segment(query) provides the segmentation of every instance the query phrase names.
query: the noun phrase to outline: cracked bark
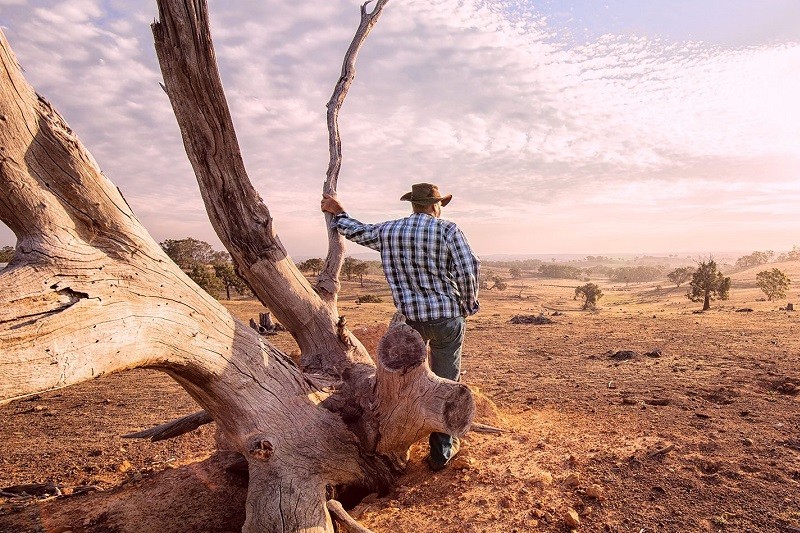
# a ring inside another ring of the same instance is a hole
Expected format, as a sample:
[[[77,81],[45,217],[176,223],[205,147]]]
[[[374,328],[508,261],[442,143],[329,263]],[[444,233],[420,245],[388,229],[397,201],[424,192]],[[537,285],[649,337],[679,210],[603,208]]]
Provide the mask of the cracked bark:
[[[247,178],[215,64],[205,2],[198,0],[159,0],[159,17],[152,27],[166,87],[213,226],[253,290],[297,340],[302,352],[300,368],[195,285],[166,255],[144,229],[116,187],[100,171],[92,157],[56,111],[25,82],[4,35],[0,32],[0,117],[0,217],[18,237],[13,261],[0,275],[0,403],[84,381],[102,374],[140,366],[165,371],[183,386],[217,424],[221,442],[247,459],[250,475],[244,531],[333,531],[327,504],[329,488],[339,492],[354,488],[385,492],[402,470],[412,441],[433,430],[460,435],[468,429],[475,406],[465,386],[435,377],[426,366],[424,346],[414,330],[400,325],[383,340],[377,369],[358,340],[340,323],[334,300],[325,302],[299,272],[278,239],[269,211]]]

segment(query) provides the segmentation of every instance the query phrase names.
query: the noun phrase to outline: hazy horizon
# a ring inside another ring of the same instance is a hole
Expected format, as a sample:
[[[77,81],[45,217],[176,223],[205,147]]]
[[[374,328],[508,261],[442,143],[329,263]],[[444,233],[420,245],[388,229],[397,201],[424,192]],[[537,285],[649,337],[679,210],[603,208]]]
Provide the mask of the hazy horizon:
[[[358,58],[358,74],[340,116],[344,162],[339,183],[340,197],[351,214],[367,223],[405,216],[409,206],[398,199],[414,182],[431,181],[455,198],[442,215],[460,224],[478,254],[595,255],[672,253],[702,255],[718,250],[791,250],[800,240],[797,212],[800,197],[800,3],[789,0],[746,1],[680,0],[654,5],[626,1],[445,0],[436,3],[409,0],[389,3]],[[167,97],[158,85],[161,79],[149,26],[158,13],[155,4],[109,0],[0,0],[0,24],[32,85],[60,111],[157,241],[194,237],[221,248],[206,215]],[[360,0],[340,0],[311,4],[245,0],[210,4],[212,30],[223,81],[249,176],[274,215],[276,230],[292,257],[323,256],[327,240],[318,201],[328,161],[325,105],[339,75],[343,54],[357,26]],[[14,243],[13,234],[0,223],[0,245]],[[350,244],[348,254],[363,254],[363,249]]]

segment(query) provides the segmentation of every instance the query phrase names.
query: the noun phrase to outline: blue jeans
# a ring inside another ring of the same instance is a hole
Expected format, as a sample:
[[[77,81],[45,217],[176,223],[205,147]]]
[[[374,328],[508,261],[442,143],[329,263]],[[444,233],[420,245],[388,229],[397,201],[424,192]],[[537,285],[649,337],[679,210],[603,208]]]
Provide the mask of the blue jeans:
[[[465,332],[465,317],[459,316],[452,318],[441,319],[425,322],[407,321],[407,324],[419,333],[424,341],[429,343],[430,349],[429,363],[432,370],[437,376],[459,382],[460,377],[462,349]],[[453,437],[447,434],[434,432],[429,436],[431,463],[443,465],[453,456]]]

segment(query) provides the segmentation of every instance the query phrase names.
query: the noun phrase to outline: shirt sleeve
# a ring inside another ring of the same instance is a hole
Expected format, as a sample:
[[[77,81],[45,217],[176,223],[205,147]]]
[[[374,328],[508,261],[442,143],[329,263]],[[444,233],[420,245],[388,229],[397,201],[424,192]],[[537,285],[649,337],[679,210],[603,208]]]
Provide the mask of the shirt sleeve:
[[[461,295],[460,307],[464,316],[470,316],[478,312],[480,308],[478,298],[480,261],[470,247],[464,235],[457,227],[447,242],[453,263],[456,284]]]
[[[340,235],[351,241],[378,251],[381,250],[379,230],[381,224],[364,224],[351,217],[346,213],[342,213],[334,217],[331,226],[337,229]]]

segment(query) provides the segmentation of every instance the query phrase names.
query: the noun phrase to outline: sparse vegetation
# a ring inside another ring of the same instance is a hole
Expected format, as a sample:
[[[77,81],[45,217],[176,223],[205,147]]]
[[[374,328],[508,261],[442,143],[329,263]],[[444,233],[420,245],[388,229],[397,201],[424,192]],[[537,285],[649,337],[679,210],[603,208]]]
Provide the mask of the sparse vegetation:
[[[250,291],[246,283],[236,272],[233,264],[228,253],[216,250],[207,242],[189,237],[177,240],[169,239],[159,243],[162,248],[173,261],[184,270],[188,276],[204,290],[213,296],[220,297],[224,289],[226,298],[230,301],[232,288],[240,295],[248,295]]]
[[[734,287],[723,311],[705,314],[700,321],[691,311],[700,307],[664,279],[664,292],[653,293],[654,283],[625,289],[602,280],[593,280],[603,291],[601,316],[580,309],[584,300],[571,300],[576,287],[585,283],[525,277],[524,301],[515,298],[520,281],[509,281],[507,268],[485,269],[484,274],[498,274],[510,284],[506,292],[490,291],[481,293],[482,312],[468,320],[467,352],[492,356],[465,358],[465,382],[480,387],[489,397],[498,399],[500,413],[516,424],[517,432],[490,436],[468,433],[469,455],[478,468],[503,470],[522,454],[538,454],[551,463],[547,470],[557,480],[576,472],[585,478],[606,475],[613,481],[601,482],[607,499],[624,499],[633,487],[663,486],[663,470],[643,469],[637,480],[616,478],[614,461],[592,464],[601,472],[559,459],[559,448],[536,449],[539,439],[517,440],[521,431],[535,432],[542,422],[537,410],[552,404],[563,414],[549,429],[579,458],[598,452],[644,458],[667,443],[690,442],[711,408],[721,416],[714,421],[727,432],[715,434],[714,459],[732,465],[746,461],[768,476],[797,471],[792,454],[770,457],[754,454],[740,433],[742,420],[781,418],[797,401],[797,389],[782,378],[794,375],[800,355],[792,321],[755,286],[756,273],[767,267],[730,274]],[[67,488],[81,484],[86,466],[108,468],[101,495],[137,486],[126,482],[131,474],[116,471],[119,446],[128,448],[124,457],[140,469],[164,444],[143,442],[133,447],[117,435],[150,424],[147,405],[153,400],[141,386],[141,374],[125,373],[102,377],[91,383],[102,390],[73,388],[44,395],[40,401],[6,405],[5,416],[29,434],[24,438],[10,431],[4,448],[18,452],[2,469],[5,486],[33,481],[43,468],[34,458],[49,452],[48,476],[58,476]],[[761,476],[745,476],[738,481],[754,515],[725,516],[725,491],[704,493],[702,502],[718,509],[701,515],[675,491],[659,495],[683,513],[667,524],[666,530],[682,531],[681,519],[708,520],[718,514],[728,521],[727,530],[777,531],[776,520],[797,520],[800,515],[764,487]],[[394,310],[384,277],[365,291],[384,301],[355,305],[354,300],[360,293],[356,279],[345,287],[343,303],[349,326],[372,354]],[[108,398],[122,416],[103,434],[70,422],[85,414],[74,408],[64,426],[52,427],[56,419],[31,410],[32,405],[49,406],[69,402],[91,404],[97,397]],[[376,506],[368,525],[375,531],[438,531],[438,515],[425,512],[396,514],[385,504]],[[603,515],[601,524],[586,518],[585,530],[601,529],[606,522],[622,530],[633,512],[644,527],[665,520],[663,513],[651,508],[624,505]],[[192,457],[214,453],[214,429],[204,425],[189,439],[175,439],[170,457],[189,462]],[[518,498],[525,481],[497,477],[480,486],[465,482],[481,498]],[[671,487],[696,487],[699,454],[678,454],[666,453],[676,467]],[[422,475],[410,481],[417,507],[442,500]],[[258,300],[235,299],[222,303],[245,321],[264,309]],[[164,377],[164,389],[177,391],[170,416],[180,416],[195,409],[190,397]],[[783,427],[764,424],[757,440],[796,443]],[[660,406],[659,400],[694,395],[707,407],[687,416],[679,401]],[[562,504],[564,491],[558,482],[538,490],[545,506]],[[636,439],[644,427],[660,427],[658,436],[648,436],[632,451],[621,450],[620,439]],[[80,440],[60,438],[60,427],[69,427],[103,455],[81,454]],[[484,510],[465,500],[449,496],[447,502],[466,516],[480,516]],[[609,403],[599,402],[597,386],[575,387],[575,383],[596,384],[614,399],[623,390],[643,391]],[[600,424],[576,434],[575,425],[585,419],[585,405],[591,405]],[[287,353],[297,353],[297,345],[288,332],[269,338]],[[527,511],[521,510],[515,515],[503,514],[492,523],[511,531]],[[424,466],[426,449],[417,446],[411,453],[411,465]],[[620,362],[602,355],[628,349],[639,355]],[[532,380],[540,381],[540,392],[515,395],[512,389],[526,390]],[[800,262],[780,268],[794,281],[799,276]],[[163,464],[153,466],[155,483],[172,470]],[[26,531],[2,526],[22,513],[0,516],[0,530]],[[549,374],[571,379],[541,380],[541,364],[546,364]],[[507,445],[508,453],[496,454],[497,442]],[[556,325],[547,325],[539,317],[542,310]],[[768,360],[775,377],[764,373],[764,361]],[[56,499],[42,505],[62,505],[70,499]],[[619,439],[609,439],[607,432],[612,425]],[[556,531],[560,522],[538,528]],[[754,376],[771,380],[762,387]],[[659,348],[662,358],[647,353]],[[484,418],[481,423],[501,426]],[[750,306],[752,312],[734,312]],[[645,391],[663,391],[663,397]],[[500,373],[498,367],[515,371]]]
[[[543,277],[558,279],[579,279],[581,273],[580,269],[572,266],[560,264],[543,264],[539,266],[538,271]]]
[[[703,301],[703,311],[710,309],[710,302],[717,299],[724,300],[728,300],[731,283],[730,277],[724,277],[719,270],[715,261],[712,259],[707,262],[701,262],[697,269],[693,274],[689,290],[686,295],[691,301],[698,302]]]
[[[356,301],[358,304],[371,303],[379,303],[383,302],[382,298],[376,295],[366,294],[367,295],[362,295],[358,297]]]
[[[789,288],[791,281],[782,271],[777,268],[772,269],[759,272],[756,276],[756,284],[766,295],[769,301],[785,298]]]
[[[319,275],[324,265],[324,261],[320,258],[311,258],[307,260],[300,263],[297,267],[303,272],[309,272],[315,275]]]
[[[503,291],[507,289],[508,285],[501,277],[497,275],[493,275],[491,278],[493,285],[488,289],[495,289],[499,291]]]
[[[209,265],[221,262],[229,261],[230,257],[228,253],[214,250],[212,246],[207,242],[189,237],[178,240],[168,239],[158,244],[172,260],[185,271],[190,270],[197,265]]]
[[[609,277],[611,281],[619,282],[632,283],[652,281],[658,280],[663,278],[664,267],[658,266],[651,266],[637,265],[639,266],[614,268],[609,273]]]
[[[592,309],[596,308],[597,301],[603,296],[602,291],[599,286],[593,283],[587,283],[587,284],[577,287],[574,294],[574,299],[581,297],[584,299],[583,310]]]
[[[773,251],[753,251],[751,254],[738,258],[735,264],[736,268],[749,268],[768,263],[775,255]]]
[[[363,287],[364,283],[364,275],[368,274],[369,267],[369,263],[361,261],[353,266],[352,275],[359,278],[360,285]]]
[[[680,267],[673,270],[667,274],[667,279],[672,282],[676,284],[676,287],[680,287],[684,283],[690,280],[694,271],[694,269],[690,267]]]
[[[187,273],[188,276],[199,286],[205,291],[213,296],[219,294],[223,287],[221,280],[216,276],[212,266],[198,263],[195,263]]]
[[[793,261],[800,261],[800,246],[794,245],[792,250],[782,254],[778,257],[778,261],[782,262]]]
[[[0,263],[9,263],[12,259],[14,254],[15,248],[11,246],[3,246],[0,250]]]
[[[241,278],[235,270],[233,263],[229,261],[219,262],[213,265],[214,274],[219,279],[222,286],[225,289],[227,301],[231,299],[231,288],[241,295],[246,295],[250,293],[249,287],[243,278]]]

